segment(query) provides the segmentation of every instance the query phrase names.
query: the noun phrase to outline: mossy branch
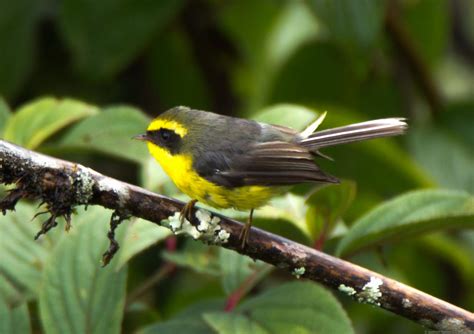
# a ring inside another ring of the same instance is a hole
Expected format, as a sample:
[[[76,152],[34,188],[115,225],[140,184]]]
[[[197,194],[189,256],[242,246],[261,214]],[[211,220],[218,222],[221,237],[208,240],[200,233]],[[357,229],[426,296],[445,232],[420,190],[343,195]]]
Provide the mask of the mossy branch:
[[[196,218],[195,224],[181,224],[176,214],[182,209],[184,203],[111,178],[78,164],[43,155],[0,140],[0,183],[17,185],[0,203],[0,209],[4,212],[14,209],[16,202],[23,198],[39,199],[46,204],[51,217],[47,219],[40,232],[45,233],[56,225],[55,218],[61,216],[70,217],[73,207],[80,205],[98,205],[114,210],[113,228],[126,217],[135,216],[169,227],[176,233],[188,234],[197,239],[237,251],[254,259],[258,259],[290,272],[297,276],[313,280],[350,296],[359,302],[372,304],[419,323],[433,329],[458,332],[474,330],[474,314],[396,281],[356,265],[292,241],[256,228],[252,229],[245,250],[240,249],[239,235],[242,227],[242,223],[217,214],[198,209],[194,211]],[[113,233],[109,233],[114,250],[119,246],[112,242]],[[110,249],[105,256],[111,258]]]

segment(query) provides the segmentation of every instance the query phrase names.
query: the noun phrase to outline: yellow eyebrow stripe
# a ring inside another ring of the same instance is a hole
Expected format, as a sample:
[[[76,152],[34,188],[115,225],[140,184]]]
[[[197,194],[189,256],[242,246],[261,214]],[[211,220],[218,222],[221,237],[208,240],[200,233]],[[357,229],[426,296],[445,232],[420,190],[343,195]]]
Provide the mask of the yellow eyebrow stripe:
[[[148,131],[152,131],[162,129],[166,129],[174,131],[177,134],[181,137],[183,137],[187,134],[188,130],[181,124],[177,122],[172,120],[160,119],[156,119],[152,121],[147,129]]]

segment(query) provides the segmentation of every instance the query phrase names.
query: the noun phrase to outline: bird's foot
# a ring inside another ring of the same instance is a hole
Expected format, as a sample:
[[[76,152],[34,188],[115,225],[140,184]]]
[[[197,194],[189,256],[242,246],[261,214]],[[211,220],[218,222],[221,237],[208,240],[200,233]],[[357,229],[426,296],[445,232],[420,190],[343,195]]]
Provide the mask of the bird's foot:
[[[239,237],[239,239],[241,242],[241,249],[244,249],[247,243],[249,237],[253,219],[253,213],[254,209],[253,208],[250,212],[250,214],[246,224],[242,227]]]
[[[180,218],[181,224],[184,223],[184,220],[188,220],[192,225],[193,220],[193,216],[192,215],[195,204],[199,201],[196,200],[194,199],[190,201],[182,208],[182,209],[180,213]]]

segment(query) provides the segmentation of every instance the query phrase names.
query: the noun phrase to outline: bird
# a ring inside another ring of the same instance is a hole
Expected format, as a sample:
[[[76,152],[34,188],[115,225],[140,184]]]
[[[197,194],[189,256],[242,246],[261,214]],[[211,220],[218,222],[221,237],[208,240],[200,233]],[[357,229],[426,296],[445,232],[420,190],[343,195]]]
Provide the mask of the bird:
[[[320,151],[323,148],[376,138],[400,135],[406,131],[407,125],[405,118],[383,118],[319,131],[315,131],[326,115],[325,113],[301,132],[284,126],[268,124],[252,120],[228,116],[182,106],[178,106],[165,111],[150,122],[145,133],[132,137],[147,143],[148,150],[179,189],[192,199],[181,210],[180,217],[191,222],[195,203],[200,202],[215,208],[233,208],[239,210],[250,211],[246,224],[242,228],[239,239],[241,247],[245,249],[252,223],[254,210],[268,203],[271,198],[288,190],[290,186],[302,183],[339,183],[339,179],[321,170],[314,158],[330,158]]]

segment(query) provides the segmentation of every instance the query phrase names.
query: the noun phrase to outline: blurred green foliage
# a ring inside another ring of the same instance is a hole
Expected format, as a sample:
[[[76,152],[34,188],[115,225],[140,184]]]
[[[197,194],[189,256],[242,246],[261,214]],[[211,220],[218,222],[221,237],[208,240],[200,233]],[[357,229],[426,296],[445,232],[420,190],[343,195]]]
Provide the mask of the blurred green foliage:
[[[129,138],[143,131],[152,116],[178,104],[302,129],[324,111],[328,111],[321,129],[379,117],[407,117],[411,128],[404,138],[383,139],[324,150],[336,161],[319,161],[324,169],[344,180],[342,184],[321,187],[299,186],[255,212],[255,225],[347,259],[470,310],[474,309],[474,50],[474,2],[465,0],[309,0],[305,1],[245,0],[103,0],[0,0],[0,137],[26,147],[79,162],[108,174],[164,194],[184,199],[157,164],[149,156],[144,145]],[[245,333],[333,332],[344,333],[420,333],[420,326],[394,315],[329,293],[325,288],[309,281],[293,282],[291,276],[238,254],[190,240],[170,237],[170,232],[142,220],[133,220],[119,227],[120,251],[109,267],[101,269],[99,260],[107,245],[106,233],[110,212],[102,208],[77,209],[70,234],[56,228],[36,242],[32,240],[41,223],[41,215],[30,222],[38,204],[24,201],[0,220],[0,333],[116,333],[120,332]],[[230,313],[224,311],[240,292],[244,298]],[[243,219],[247,214],[225,209],[221,213]]]

